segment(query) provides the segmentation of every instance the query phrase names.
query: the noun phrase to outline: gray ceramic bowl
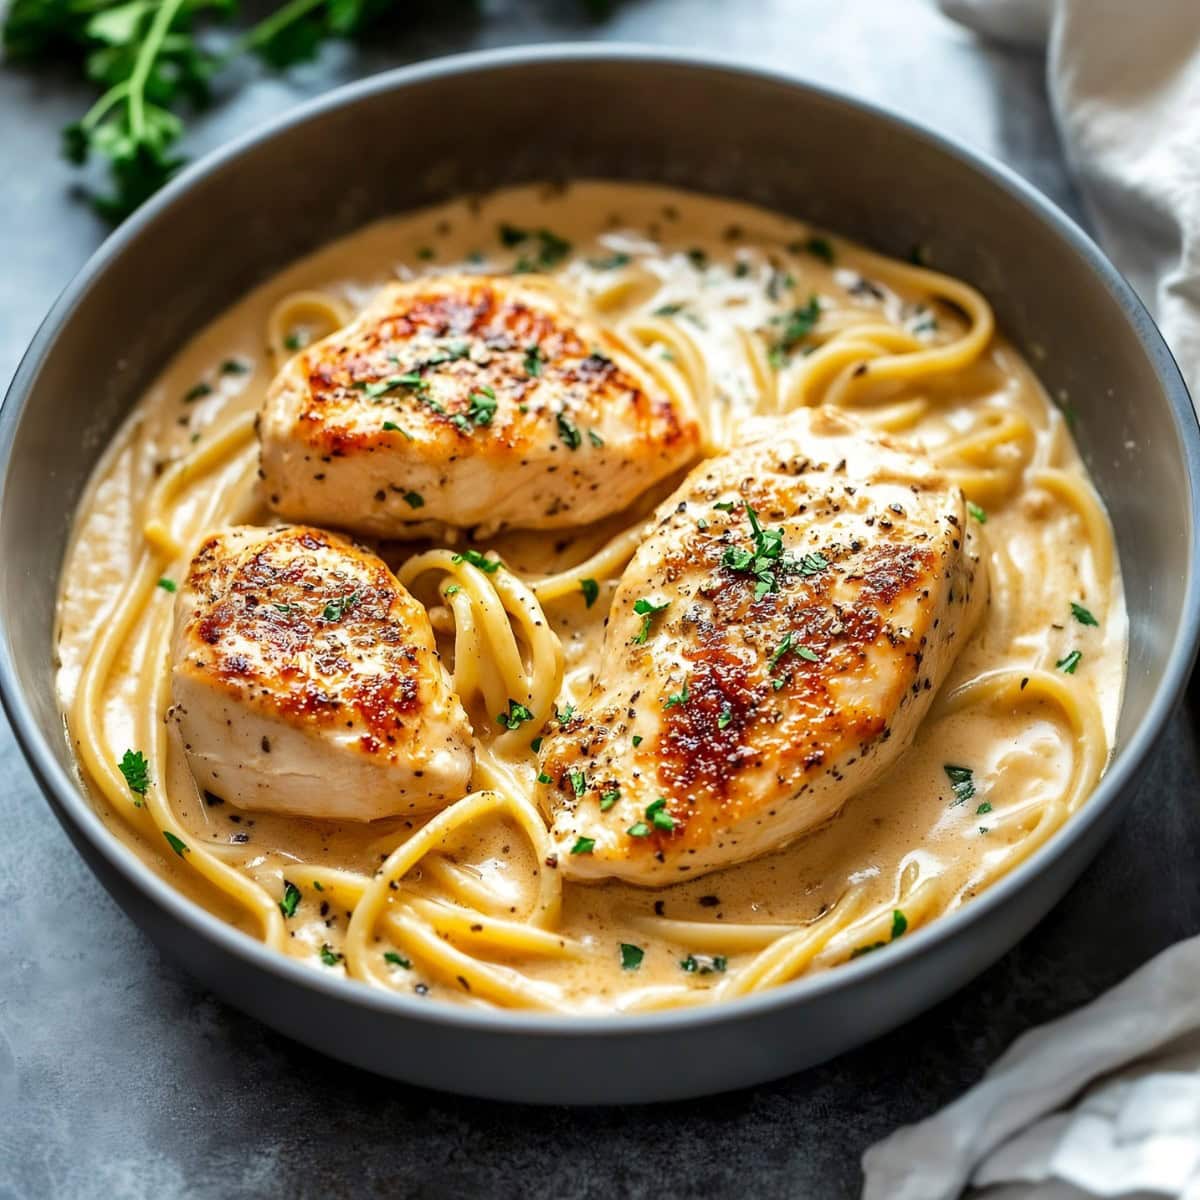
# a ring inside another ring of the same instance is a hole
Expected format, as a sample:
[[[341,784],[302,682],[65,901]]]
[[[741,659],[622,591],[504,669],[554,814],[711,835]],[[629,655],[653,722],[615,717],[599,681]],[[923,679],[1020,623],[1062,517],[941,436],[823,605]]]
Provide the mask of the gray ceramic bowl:
[[[886,113],[775,74],[731,68],[716,61],[635,48],[549,47],[460,57],[389,73],[335,92],[189,169],[111,237],[55,306],[21,365],[0,417],[0,689],[17,736],[63,827],[107,888],[157,943],[227,1001],[314,1048],[371,1070],[437,1088],[525,1101],[624,1102],[693,1096],[781,1076],[881,1034],[945,996],[1010,948],[1066,891],[1112,829],[1193,663],[1199,612],[1195,549],[1200,437],[1184,385],[1160,336],[1131,291],[1090,241],[1048,202],[1006,170]],[[1035,360],[1051,394],[1066,393],[1078,414],[1078,440],[1115,523],[1131,618],[1130,670],[1114,763],[1085,808],[1049,844],[982,897],[883,953],[724,1007],[618,1019],[563,1018],[459,1009],[326,978],[268,951],[185,901],[108,835],[79,787],[53,691],[51,634],[58,573],[73,507],[105,441],[153,374],[188,336],[256,282],[325,241],[376,217],[462,193],[527,179],[601,177],[656,181],[748,200],[805,217],[898,256],[929,243],[939,266],[983,288],[1018,346],[1042,348]]]

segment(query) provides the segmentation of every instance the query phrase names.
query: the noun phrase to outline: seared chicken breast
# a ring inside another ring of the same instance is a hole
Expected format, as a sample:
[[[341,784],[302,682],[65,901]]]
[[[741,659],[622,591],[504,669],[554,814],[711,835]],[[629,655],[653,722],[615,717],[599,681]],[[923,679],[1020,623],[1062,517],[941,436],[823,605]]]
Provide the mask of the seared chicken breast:
[[[270,504],[281,516],[388,537],[420,536],[435,524],[492,531],[506,526],[540,529],[582,525],[623,509],[645,489],[693,460],[700,440],[696,419],[642,371],[612,333],[568,310],[564,299],[514,278],[455,275],[391,285],[350,325],[293,357],[272,384],[260,416],[261,467]]]
[[[427,615],[379,558],[340,537],[308,527],[235,527],[214,534],[201,546],[176,597],[171,710],[198,785],[239,807],[312,817],[363,820],[437,809],[465,795],[474,763],[470,726],[437,653]]]
[[[746,860],[782,846],[834,816],[848,799],[877,779],[908,745],[974,623],[986,593],[986,579],[960,490],[934,468],[835,414],[811,409],[757,434],[731,452],[698,466],[655,514],[652,530],[631,561],[616,591],[596,680],[580,710],[542,741],[541,776],[561,868],[571,880],[614,876],[635,884],[660,885]]]

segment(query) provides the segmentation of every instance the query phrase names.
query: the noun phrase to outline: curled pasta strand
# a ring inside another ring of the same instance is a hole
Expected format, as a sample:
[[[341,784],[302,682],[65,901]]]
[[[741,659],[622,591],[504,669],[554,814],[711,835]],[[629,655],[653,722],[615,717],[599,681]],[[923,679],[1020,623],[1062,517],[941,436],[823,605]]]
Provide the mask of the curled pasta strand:
[[[311,335],[306,340],[320,340],[347,324],[353,316],[350,306],[340,298],[330,293],[317,290],[307,290],[287,294],[273,307],[267,319],[267,343],[276,370],[302,346],[289,343],[299,330]]]

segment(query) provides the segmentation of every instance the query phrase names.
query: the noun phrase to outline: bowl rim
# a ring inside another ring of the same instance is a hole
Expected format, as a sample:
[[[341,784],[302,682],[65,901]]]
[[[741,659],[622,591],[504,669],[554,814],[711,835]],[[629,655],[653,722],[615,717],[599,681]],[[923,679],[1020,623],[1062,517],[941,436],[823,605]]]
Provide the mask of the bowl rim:
[[[583,1015],[472,1008],[369,987],[347,977],[321,974],[231,926],[184,896],[112,835],[75,778],[60,766],[19,685],[6,615],[0,611],[0,700],[28,765],[51,806],[142,898],[248,968],[269,973],[280,983],[320,992],[327,998],[399,1018],[470,1031],[569,1038],[649,1035],[745,1021],[865,982],[960,937],[1066,855],[1129,789],[1135,774],[1161,732],[1189,676],[1200,636],[1200,575],[1196,568],[1195,514],[1200,511],[1200,427],[1179,368],[1144,305],[1091,238],[1052,201],[1002,163],[889,108],[804,79],[782,69],[729,60],[713,53],[626,42],[556,42],[453,54],[384,71],[326,92],[255,126],[192,163],[106,238],[55,301],[18,365],[0,411],[0,504],[7,493],[15,435],[45,358],[84,297],[113,261],[195,184],[284,131],[370,97],[441,78],[568,62],[655,65],[760,81],[792,89],[852,110],[925,142],[1008,194],[1073,250],[1121,307],[1155,372],[1174,421],[1190,495],[1185,593],[1180,622],[1145,717],[1078,813],[1022,863],[968,904],[912,932],[882,955],[864,956],[829,970],[723,1003],[650,1012]]]

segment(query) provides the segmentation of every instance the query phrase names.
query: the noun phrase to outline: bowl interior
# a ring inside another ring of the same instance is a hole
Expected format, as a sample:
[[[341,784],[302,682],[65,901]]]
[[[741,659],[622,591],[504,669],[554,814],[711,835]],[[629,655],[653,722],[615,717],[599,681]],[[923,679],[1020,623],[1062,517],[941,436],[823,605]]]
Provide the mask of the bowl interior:
[[[251,286],[303,253],[372,219],[456,195],[533,179],[600,178],[653,181],[747,200],[802,217],[902,258],[918,245],[930,248],[932,265],[974,283],[990,297],[1002,328],[1029,357],[1049,391],[1074,413],[1075,436],[1113,519],[1125,578],[1130,619],[1130,670],[1118,736],[1118,754],[1165,714],[1163,692],[1177,690],[1195,648],[1196,604],[1192,582],[1197,450],[1196,424],[1177,371],[1144,311],[1087,240],[1027,189],[918,129],[832,95],[772,76],[634,51],[558,51],[430,66],[375,80],[308,107],[265,139],[247,138],[192,171],[118,231],[60,302],[23,364],[3,412],[0,607],[8,703],[26,742],[73,773],[54,693],[52,630],[58,575],[73,510],[91,469],[121,417],[179,344]]]

